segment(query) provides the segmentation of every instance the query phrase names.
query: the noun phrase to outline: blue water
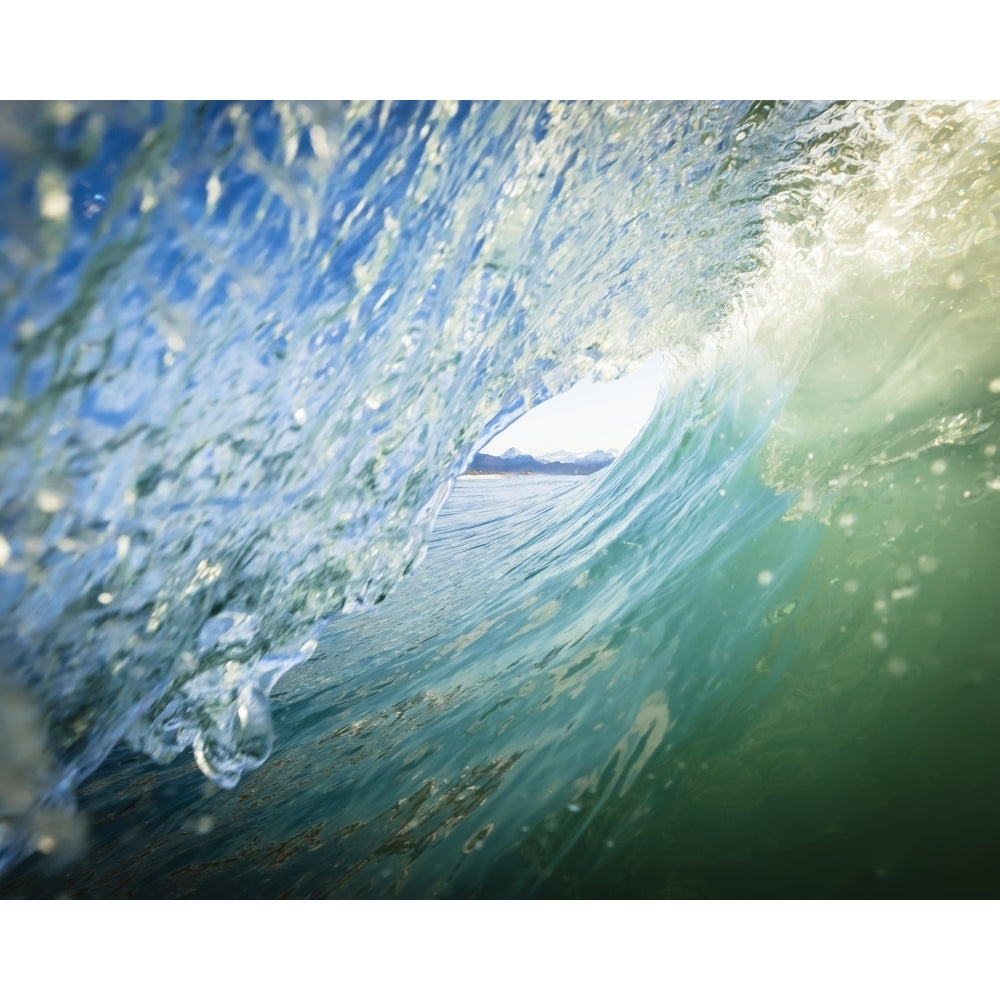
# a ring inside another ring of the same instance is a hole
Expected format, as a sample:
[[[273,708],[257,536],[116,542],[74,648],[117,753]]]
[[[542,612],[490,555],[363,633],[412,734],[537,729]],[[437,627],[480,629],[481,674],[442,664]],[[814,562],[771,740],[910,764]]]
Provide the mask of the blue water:
[[[995,742],[1000,652],[993,587],[1000,526],[997,418],[1000,414],[1000,110],[994,105],[830,104],[6,107],[0,163],[4,263],[0,278],[3,471],[0,517],[0,834],[5,895],[598,896],[996,895],[991,854],[999,827]],[[592,370],[607,378],[637,365],[662,350],[670,372],[653,418],[618,462],[590,478],[457,478],[472,455],[529,406]]]

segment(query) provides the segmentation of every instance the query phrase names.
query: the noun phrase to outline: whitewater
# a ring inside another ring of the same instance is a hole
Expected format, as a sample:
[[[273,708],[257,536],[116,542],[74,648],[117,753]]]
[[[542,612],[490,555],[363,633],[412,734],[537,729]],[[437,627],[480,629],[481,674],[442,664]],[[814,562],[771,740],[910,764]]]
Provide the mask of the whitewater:
[[[0,105],[0,890],[4,895],[459,896],[997,896],[1000,886],[992,856],[1000,825],[1000,641],[995,593],[1000,533],[1000,103],[871,102]],[[668,372],[653,417],[614,464],[586,479],[460,479],[471,458],[529,408],[589,375],[610,380],[657,354]]]

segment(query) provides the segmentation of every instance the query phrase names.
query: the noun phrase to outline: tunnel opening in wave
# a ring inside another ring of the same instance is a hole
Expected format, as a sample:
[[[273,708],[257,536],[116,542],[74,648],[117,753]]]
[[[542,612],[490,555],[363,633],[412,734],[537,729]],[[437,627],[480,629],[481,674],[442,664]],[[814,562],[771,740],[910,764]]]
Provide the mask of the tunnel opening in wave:
[[[665,385],[666,363],[662,352],[645,358],[627,375],[607,381],[596,379],[593,373],[564,390],[542,401],[478,449],[463,475],[533,474],[575,476],[591,474],[610,465],[630,446],[650,419]]]

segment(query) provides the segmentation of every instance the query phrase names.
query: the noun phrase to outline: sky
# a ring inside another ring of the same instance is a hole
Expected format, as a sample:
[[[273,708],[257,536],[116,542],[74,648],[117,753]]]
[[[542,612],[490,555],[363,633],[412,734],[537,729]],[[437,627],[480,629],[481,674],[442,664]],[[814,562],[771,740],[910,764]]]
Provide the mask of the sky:
[[[595,382],[587,378],[566,392],[541,403],[496,437],[481,450],[498,456],[511,447],[535,457],[558,451],[568,451],[580,454],[596,450],[623,450],[639,432],[652,412],[665,372],[662,356],[656,355],[630,375],[612,382]]]

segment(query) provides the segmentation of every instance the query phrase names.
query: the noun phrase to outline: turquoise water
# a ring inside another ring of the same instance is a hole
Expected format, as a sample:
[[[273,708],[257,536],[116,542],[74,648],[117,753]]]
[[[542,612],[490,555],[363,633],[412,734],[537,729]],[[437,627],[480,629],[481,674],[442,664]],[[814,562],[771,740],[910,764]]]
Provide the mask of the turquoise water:
[[[168,106],[9,108],[4,155],[3,436],[0,796],[6,895],[469,896],[996,896],[992,851],[998,830],[996,563],[1000,529],[1000,110],[994,105],[828,105]],[[652,420],[618,462],[587,479],[458,479],[469,457],[527,407],[595,367],[605,377],[628,369],[662,350],[670,373]]]

